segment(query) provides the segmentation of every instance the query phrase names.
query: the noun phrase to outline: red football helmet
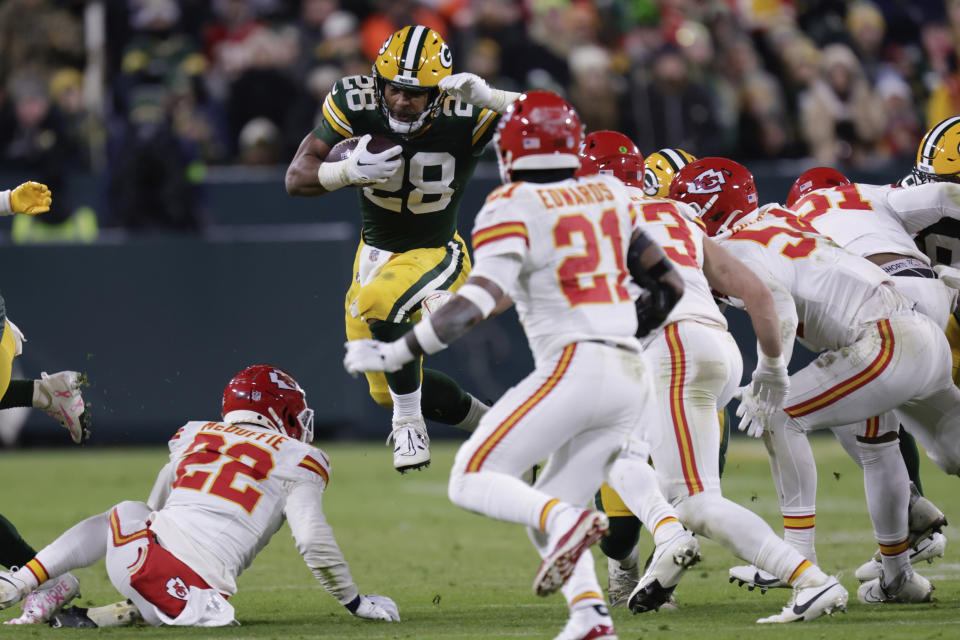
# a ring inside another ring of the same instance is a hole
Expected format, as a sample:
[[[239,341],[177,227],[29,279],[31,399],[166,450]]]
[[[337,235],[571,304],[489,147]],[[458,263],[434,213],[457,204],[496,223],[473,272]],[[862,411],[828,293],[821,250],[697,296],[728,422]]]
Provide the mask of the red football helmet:
[[[786,206],[791,209],[795,203],[808,193],[820,189],[851,184],[850,180],[840,172],[830,167],[816,167],[806,171],[799,176],[793,184],[787,197]]]
[[[575,177],[579,177],[600,174],[611,174],[618,178],[626,185],[642,189],[643,185],[644,166],[642,156],[625,155],[616,156],[611,155],[599,158],[588,155],[580,155],[580,168],[574,173]]]
[[[580,149],[580,168],[575,173],[576,177],[600,174],[612,174],[626,184],[641,189],[644,169],[643,157],[636,145],[626,136],[616,131],[602,130],[587,134]]]
[[[583,134],[583,128],[578,115],[571,105],[558,95],[550,91],[537,90],[524,93],[506,109],[498,125],[495,141],[501,177],[504,183],[511,182],[513,170],[554,169],[576,169],[580,166],[578,154]]]
[[[742,165],[732,160],[718,157],[707,157],[686,165],[676,175],[670,187],[669,198],[692,205],[704,223],[708,236],[714,236],[729,230],[734,223],[758,208],[758,195],[752,174]]]
[[[292,376],[280,368],[267,365],[255,365],[247,368],[235,375],[225,387],[222,402],[222,413],[224,422],[232,424],[239,423],[250,423],[272,429],[304,442],[311,442],[313,438],[313,412],[306,404],[304,391]]]
[[[635,144],[625,135],[616,131],[608,130],[602,130],[588,133],[584,138],[580,150],[580,156],[591,156],[595,158],[603,158],[608,156],[637,155],[642,163],[643,156]]]

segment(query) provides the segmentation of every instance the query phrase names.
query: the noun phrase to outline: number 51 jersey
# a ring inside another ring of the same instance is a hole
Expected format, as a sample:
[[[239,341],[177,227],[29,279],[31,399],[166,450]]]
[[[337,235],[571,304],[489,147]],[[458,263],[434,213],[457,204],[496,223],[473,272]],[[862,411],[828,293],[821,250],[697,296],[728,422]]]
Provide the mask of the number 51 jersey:
[[[537,365],[571,342],[590,339],[607,340],[636,347],[636,311],[627,286],[630,276],[626,266],[626,254],[630,242],[635,214],[626,187],[616,178],[600,175],[551,183],[516,182],[504,185],[492,192],[477,216],[472,236],[477,272],[487,274],[481,267],[484,260],[494,256],[516,256],[522,261],[516,281],[495,283],[513,299]]]
[[[172,485],[162,505],[153,505],[159,509],[151,526],[168,549],[206,578],[210,576],[221,590],[230,586],[236,576],[249,565],[283,523],[288,496],[293,486],[305,483],[315,488],[317,500],[297,507],[321,511],[320,497],[329,479],[329,460],[321,450],[278,432],[250,425],[192,421],[180,428],[170,441],[170,467],[173,471]]]

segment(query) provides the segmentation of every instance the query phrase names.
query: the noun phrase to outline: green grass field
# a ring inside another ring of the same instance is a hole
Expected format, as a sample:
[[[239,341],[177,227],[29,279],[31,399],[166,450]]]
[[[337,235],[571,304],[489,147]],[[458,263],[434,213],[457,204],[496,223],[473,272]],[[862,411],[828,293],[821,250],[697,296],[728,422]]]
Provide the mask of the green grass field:
[[[99,635],[126,638],[369,638],[464,639],[551,638],[562,628],[568,613],[560,595],[538,599],[529,587],[539,561],[521,526],[496,522],[455,508],[446,498],[446,481],[457,443],[434,442],[432,468],[401,477],[392,470],[389,449],[377,444],[333,444],[323,447],[332,458],[333,472],[324,507],[362,592],[389,595],[397,601],[403,622],[394,624],[356,620],[326,594],[300,560],[285,526],[239,580],[240,591],[231,601],[243,626],[220,629],[107,629],[96,631],[54,630],[42,625],[0,628],[2,637],[62,637]],[[918,569],[936,585],[935,601],[924,605],[869,607],[856,602],[854,570],[876,550],[863,498],[862,475],[830,436],[813,439],[820,470],[817,547],[822,568],[841,577],[852,596],[847,613],[794,625],[755,625],[755,619],[777,612],[790,596],[787,590],[773,590],[764,595],[727,584],[728,566],[741,563],[716,544],[702,540],[703,561],[688,572],[676,593],[680,609],[634,616],[622,608],[612,611],[621,640],[644,638],[779,638],[908,639],[960,638],[960,539],[948,545],[946,557]],[[11,487],[1,510],[36,548],[47,544],[74,522],[124,499],[145,499],[166,456],[164,448],[3,451],[0,464]],[[732,443],[724,481],[725,495],[752,508],[780,531],[779,513],[763,448],[758,442],[737,437]],[[946,476],[924,458],[923,479],[927,495],[946,511],[949,518],[960,518],[960,480]],[[83,606],[106,604],[118,598],[101,564],[79,570]],[[596,551],[602,586],[606,584],[606,563]],[[645,533],[641,543],[644,557],[652,545]],[[3,621],[19,614],[17,609],[0,612]]]

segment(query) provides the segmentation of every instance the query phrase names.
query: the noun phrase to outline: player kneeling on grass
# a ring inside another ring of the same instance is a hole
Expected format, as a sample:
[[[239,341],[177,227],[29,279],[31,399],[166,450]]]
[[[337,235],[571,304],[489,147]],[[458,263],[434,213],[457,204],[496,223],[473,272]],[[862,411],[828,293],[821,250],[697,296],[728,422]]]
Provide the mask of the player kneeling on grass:
[[[188,421],[170,440],[170,462],[162,468],[147,503],[127,501],[76,524],[17,571],[0,573],[0,609],[12,606],[40,584],[73,569],[89,566],[105,557],[110,581],[150,625],[219,626],[234,624],[234,607],[226,600],[237,592],[236,580],[287,518],[297,547],[309,568],[332,596],[358,617],[398,622],[398,607],[389,597],[360,594],[320,506],[329,478],[329,460],[323,452],[311,445],[313,413],[306,405],[304,391],[288,373],[274,366],[256,365],[243,370],[230,381],[223,394],[223,422]],[[104,608],[97,624],[135,620],[122,604]],[[95,616],[82,615],[59,620],[65,625]]]
[[[575,179],[582,128],[576,112],[559,95],[532,90],[510,106],[498,126],[496,141],[504,185],[491,193],[476,219],[472,240],[477,265],[468,280],[449,301],[399,339],[389,343],[367,340],[349,341],[344,364],[349,373],[375,370],[392,371],[425,353],[436,353],[512,299],[534,356],[535,369],[494,404],[458,452],[451,474],[449,496],[457,506],[500,520],[524,524],[543,561],[534,580],[534,592],[543,597],[561,589],[570,609],[569,621],[555,640],[611,639],[616,637],[588,549],[608,530],[606,515],[582,507],[601,485],[621,448],[654,402],[647,365],[639,350],[637,309],[625,285],[631,275],[650,292],[645,318],[659,324],[682,294],[683,286],[659,246],[641,232],[633,233],[634,211],[624,185],[611,176]],[[548,460],[534,487],[520,480],[522,474],[543,458]]]

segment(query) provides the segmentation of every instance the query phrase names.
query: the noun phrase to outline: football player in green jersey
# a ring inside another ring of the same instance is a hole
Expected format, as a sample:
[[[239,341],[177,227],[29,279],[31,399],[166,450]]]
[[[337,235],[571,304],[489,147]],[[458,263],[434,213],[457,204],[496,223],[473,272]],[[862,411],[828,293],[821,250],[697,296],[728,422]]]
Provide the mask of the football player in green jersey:
[[[286,190],[294,196],[318,196],[345,186],[357,187],[362,223],[361,240],[354,263],[352,282],[345,299],[346,335],[349,341],[368,337],[390,342],[403,334],[419,316],[422,301],[435,291],[456,291],[467,278],[472,263],[457,228],[458,205],[483,149],[493,135],[500,113],[520,94],[490,88],[480,77],[468,73],[452,74],[452,52],[433,29],[417,24],[399,29],[383,43],[370,75],[345,76],[335,84],[322,105],[323,121],[304,138],[286,173]],[[393,411],[391,438],[394,444],[394,467],[400,471],[424,467],[430,463],[429,441],[423,416],[472,431],[487,407],[442,373],[422,368],[419,358],[395,373],[366,373],[370,394],[378,404]],[[338,162],[324,162],[331,148],[342,139],[362,136],[351,154]],[[392,139],[396,146],[375,154],[367,149],[371,134]]]

